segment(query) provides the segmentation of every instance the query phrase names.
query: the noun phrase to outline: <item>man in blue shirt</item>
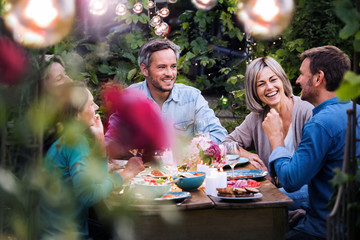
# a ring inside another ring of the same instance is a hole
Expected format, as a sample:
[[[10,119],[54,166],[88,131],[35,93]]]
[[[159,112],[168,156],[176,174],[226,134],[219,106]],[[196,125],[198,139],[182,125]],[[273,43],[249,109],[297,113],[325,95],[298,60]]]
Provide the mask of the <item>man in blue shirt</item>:
[[[291,156],[284,146],[284,135],[281,120],[278,113],[272,108],[263,123],[263,127],[269,138],[273,151],[269,158],[269,169],[271,174],[278,177],[284,188],[290,192],[300,189],[304,184],[308,184],[309,200],[309,205],[306,209],[306,214],[292,230],[287,233],[286,239],[326,239],[326,218],[330,211],[327,206],[333,190],[329,182],[334,176],[334,168],[342,168],[344,152],[347,118],[346,110],[352,108],[352,102],[342,102],[336,96],[335,90],[339,87],[345,72],[350,69],[350,59],[341,50],[333,46],[325,46],[310,49],[301,54],[302,64],[300,68],[300,75],[296,82],[302,89],[301,98],[314,105],[313,116],[304,126],[301,142],[296,152]]]
[[[222,127],[219,120],[215,115],[213,110],[209,108],[208,104],[198,89],[182,84],[175,83],[177,74],[177,64],[180,54],[180,47],[167,39],[161,39],[157,38],[146,42],[141,48],[139,53],[138,62],[142,72],[147,80],[132,85],[128,88],[135,88],[145,93],[147,97],[156,103],[161,110],[164,121],[174,129],[175,135],[178,137],[192,139],[195,134],[195,121],[202,119],[207,123],[207,130],[212,141],[219,143],[224,139],[227,134],[226,129]],[[109,127],[114,126],[118,118],[115,113],[110,118],[109,123]],[[112,145],[108,135],[107,138],[108,145]]]

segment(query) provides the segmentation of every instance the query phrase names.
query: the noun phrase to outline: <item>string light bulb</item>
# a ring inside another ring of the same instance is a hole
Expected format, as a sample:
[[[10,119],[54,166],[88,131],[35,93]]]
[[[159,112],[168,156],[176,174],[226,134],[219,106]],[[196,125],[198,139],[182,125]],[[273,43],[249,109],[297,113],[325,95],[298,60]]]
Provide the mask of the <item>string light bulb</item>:
[[[134,4],[133,9],[134,12],[139,14],[140,13],[143,11],[143,5],[139,2],[138,2]]]
[[[75,1],[73,0],[64,1],[58,0],[20,0],[16,1],[13,1],[13,4],[7,5],[8,7],[4,9],[4,13],[3,17],[5,25],[12,33],[14,40],[25,46],[35,48],[40,48],[50,46],[55,44],[58,42],[70,32],[74,20],[75,12]]]
[[[273,38],[281,33],[289,24],[292,18],[294,9],[294,0],[245,0],[238,3],[236,15],[239,21],[243,23],[245,28],[245,31],[254,37],[265,39],[269,39]]]
[[[106,0],[90,0],[89,5],[89,12],[94,15],[104,15],[106,12],[108,8],[108,1]]]
[[[161,36],[163,33],[162,28],[160,23],[158,26],[157,24],[154,28],[154,31],[157,36]]]
[[[127,11],[127,6],[126,8],[125,4],[121,3],[118,3],[116,7],[116,15],[120,16],[124,16],[125,15]]]
[[[163,33],[166,33],[168,30],[169,26],[166,22],[162,22],[160,25],[160,27]]]
[[[169,16],[170,12],[168,8],[164,7],[165,8],[160,9],[158,13],[158,15],[164,18],[168,16]]]
[[[152,17],[150,22],[150,26],[154,27],[160,24],[161,22],[162,21],[160,16],[156,15],[157,16]]]
[[[155,5],[154,1],[149,0],[148,3],[148,8],[154,8],[155,6]]]
[[[217,2],[217,0],[191,0],[192,3],[197,9],[207,11],[211,9],[216,6]]]

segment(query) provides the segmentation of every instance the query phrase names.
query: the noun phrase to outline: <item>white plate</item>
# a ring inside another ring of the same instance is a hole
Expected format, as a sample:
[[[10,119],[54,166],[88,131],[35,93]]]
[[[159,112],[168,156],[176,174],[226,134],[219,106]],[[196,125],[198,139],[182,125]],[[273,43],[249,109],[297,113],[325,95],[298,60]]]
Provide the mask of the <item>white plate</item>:
[[[255,193],[254,196],[248,197],[225,197],[221,196],[213,195],[212,196],[222,200],[235,200],[239,201],[244,200],[257,199],[262,197],[263,196],[262,193]]]

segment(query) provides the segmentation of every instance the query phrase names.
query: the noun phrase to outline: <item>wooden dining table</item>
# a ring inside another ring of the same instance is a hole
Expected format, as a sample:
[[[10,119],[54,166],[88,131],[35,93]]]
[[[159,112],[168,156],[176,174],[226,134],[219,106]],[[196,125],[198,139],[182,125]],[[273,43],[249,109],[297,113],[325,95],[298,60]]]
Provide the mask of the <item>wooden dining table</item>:
[[[216,197],[206,195],[205,189],[202,185],[198,190],[190,192],[192,197],[180,205],[170,201],[150,202],[142,202],[131,200],[132,217],[129,224],[129,218],[119,217],[114,219],[113,223],[114,231],[114,239],[155,240],[170,240],[178,239],[185,240],[190,239],[223,240],[240,239],[251,240],[272,239],[276,240],[285,239],[285,234],[288,227],[287,222],[287,207],[293,204],[293,201],[274,186],[269,180],[264,178],[256,180],[261,182],[260,191],[263,196],[257,199],[235,201],[225,201]],[[106,199],[105,204],[110,212],[122,207],[124,203],[123,197],[118,194]],[[253,169],[255,168],[249,163],[237,167],[237,169]],[[127,238],[128,234],[132,234],[132,238]]]

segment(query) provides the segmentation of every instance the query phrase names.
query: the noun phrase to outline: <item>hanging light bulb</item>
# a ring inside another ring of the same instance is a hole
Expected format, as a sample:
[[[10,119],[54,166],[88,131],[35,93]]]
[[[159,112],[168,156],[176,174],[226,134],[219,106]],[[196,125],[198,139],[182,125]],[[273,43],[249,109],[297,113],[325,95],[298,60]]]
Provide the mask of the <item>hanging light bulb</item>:
[[[161,36],[163,33],[161,26],[161,24],[158,25],[154,27],[154,31],[156,35]]]
[[[89,10],[91,14],[96,15],[101,15],[105,14],[108,8],[108,4],[107,0],[90,0],[89,5]]]
[[[168,31],[169,26],[166,22],[162,22],[160,25],[161,31],[164,33]]]
[[[73,0],[64,1],[60,0],[18,0],[8,6],[4,11],[4,22],[7,28],[12,32],[14,40],[25,46],[29,47],[40,48],[50,46],[56,43],[69,33],[72,27],[75,14],[75,1]]]
[[[169,3],[176,3],[178,1],[176,0],[168,0]]]
[[[291,20],[293,14],[294,6],[294,0],[246,0],[248,1],[243,1],[238,4],[238,9],[236,15],[239,21],[243,23],[245,27],[245,31],[251,35],[258,38],[267,39],[273,38],[280,34],[289,24]]]
[[[159,15],[160,16],[164,18],[168,16],[169,16],[170,12],[168,8],[165,7],[161,9],[161,11],[160,9],[158,13]]]
[[[126,8],[125,4],[121,3],[118,3],[116,7],[116,15],[123,16],[125,15],[127,11],[127,6]]]
[[[215,6],[216,6],[217,2],[217,0],[191,0],[192,3],[197,9],[207,11],[211,9]]]
[[[136,2],[138,3],[135,3],[133,7],[133,11],[136,13],[141,13],[143,11],[143,7],[141,3],[140,2]]]
[[[154,1],[149,0],[148,3],[148,8],[154,8],[155,6],[155,5]]]
[[[160,16],[157,15],[153,17],[152,18],[150,22],[150,24],[153,28],[154,27],[160,24],[161,22],[162,21]]]

